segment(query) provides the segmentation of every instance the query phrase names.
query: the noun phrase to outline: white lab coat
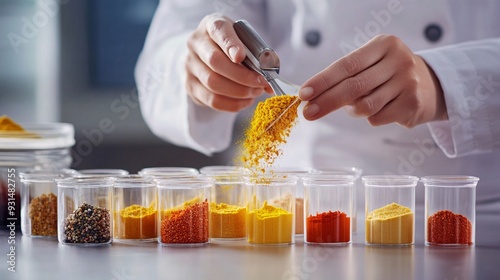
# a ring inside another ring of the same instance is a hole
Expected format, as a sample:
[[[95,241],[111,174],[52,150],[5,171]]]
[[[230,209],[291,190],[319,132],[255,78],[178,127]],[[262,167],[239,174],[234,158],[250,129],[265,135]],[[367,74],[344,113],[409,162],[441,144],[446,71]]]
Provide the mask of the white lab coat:
[[[435,122],[409,129],[393,124],[377,127],[370,126],[366,120],[349,117],[342,109],[313,122],[300,119],[292,134],[278,165],[311,168],[320,168],[340,166],[355,166],[362,169],[364,174],[405,174],[418,176],[446,174],[480,176],[477,192],[478,211],[500,211],[500,32],[500,0],[486,0],[413,1],[407,0],[342,1],[270,0],[219,0],[215,1],[195,0],[163,0],[159,5],[136,69],[136,78],[140,94],[140,104],[145,121],[157,136],[177,145],[191,148],[208,155],[235,146],[236,139],[231,138],[237,114],[216,112],[210,109],[196,106],[187,96],[185,86],[185,70],[184,63],[187,51],[186,39],[205,15],[219,11],[234,19],[247,19],[281,57],[281,75],[287,79],[299,84],[341,57],[379,33],[393,34],[399,37],[413,50],[419,53],[435,71],[444,91],[450,121]],[[441,27],[442,35],[437,42],[431,42],[423,32],[431,23]],[[309,31],[318,31],[321,37],[318,46],[309,46],[305,39]],[[417,186],[417,202],[423,201],[423,186]]]

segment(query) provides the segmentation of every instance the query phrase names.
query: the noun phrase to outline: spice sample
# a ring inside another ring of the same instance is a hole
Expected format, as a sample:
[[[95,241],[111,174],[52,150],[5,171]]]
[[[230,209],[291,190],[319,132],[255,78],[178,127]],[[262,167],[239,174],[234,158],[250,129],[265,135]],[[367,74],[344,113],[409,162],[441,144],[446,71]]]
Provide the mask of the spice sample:
[[[208,213],[209,209],[208,202],[206,199],[202,202],[186,203],[184,208],[177,207],[163,211],[163,217],[161,223],[161,242],[164,243],[183,244],[196,243],[207,243],[209,238],[208,225]],[[195,201],[199,198],[196,198],[192,201]]]
[[[43,194],[39,196],[32,199],[29,206],[29,215],[31,226],[31,236],[57,236],[57,196],[51,193],[47,194]]]
[[[295,201],[295,234],[303,234],[304,232],[304,199],[302,198],[296,198]],[[272,201],[273,205],[276,205],[280,207],[285,208],[289,205],[290,205],[290,201],[292,198],[290,194],[284,196],[280,199]]]
[[[429,243],[440,244],[453,244],[472,245],[472,225],[468,218],[460,214],[455,214],[454,212],[447,210],[442,210],[435,213],[428,218],[427,230],[427,238]]]
[[[154,206],[146,207],[134,204],[114,213],[114,237],[120,239],[148,239],[157,237],[157,225],[156,218],[157,211]]]
[[[94,206],[84,202],[82,205],[78,207],[75,211],[66,218],[64,225],[64,243],[105,243],[109,242],[111,238],[110,227],[110,210],[103,208]]]
[[[210,212],[210,238],[244,238],[246,235],[246,208],[235,205],[230,205],[223,203],[215,204],[217,203],[211,203]]]
[[[259,103],[257,106],[250,124],[245,133],[245,139],[240,143],[241,149],[241,159],[244,167],[255,173],[259,172],[264,173],[282,153],[281,146],[286,143],[291,131],[292,127],[296,124],[298,115],[297,111],[300,102],[295,102],[298,97],[289,95],[281,95],[268,98],[264,101]],[[277,118],[291,105],[292,105],[279,119]],[[277,119],[279,120],[270,127],[268,126]]]
[[[366,242],[378,244],[409,244],[413,243],[414,233],[414,215],[410,208],[394,203],[392,203],[381,208],[374,210],[367,215],[366,222]]]
[[[265,200],[262,208],[251,210],[247,215],[247,238],[249,243],[260,244],[267,244],[290,243],[292,242],[292,231],[293,217],[292,213],[283,209],[268,204]]]
[[[345,243],[350,241],[350,218],[344,212],[338,211],[333,212],[329,211],[316,214],[317,215],[307,217],[306,222],[307,237],[306,241],[313,243]]]
[[[1,117],[0,115],[0,137],[6,137],[27,138],[40,138],[40,136],[36,134],[27,132],[23,127],[7,116],[6,115],[2,115]]]

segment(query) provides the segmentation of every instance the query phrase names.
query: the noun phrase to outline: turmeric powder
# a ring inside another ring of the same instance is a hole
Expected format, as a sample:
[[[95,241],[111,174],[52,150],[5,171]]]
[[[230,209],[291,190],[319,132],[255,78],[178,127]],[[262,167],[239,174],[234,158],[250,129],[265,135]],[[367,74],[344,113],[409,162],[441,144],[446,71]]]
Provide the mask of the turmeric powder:
[[[414,219],[413,213],[410,208],[394,203],[390,204],[374,210],[367,215],[366,222],[366,242],[372,244],[412,244],[414,240]]]
[[[210,212],[210,238],[244,238],[246,234],[246,209],[247,208],[235,205],[230,205],[223,203],[215,204],[217,203],[211,203]]]
[[[4,116],[0,116],[0,137],[4,137],[27,138],[40,138],[40,136],[36,134],[27,132],[21,125],[17,123],[6,115],[2,115]]]
[[[114,238],[121,239],[149,239],[157,237],[157,221],[156,217],[157,211],[154,206],[146,207],[134,204],[114,213]]]
[[[292,244],[293,227],[292,229],[293,221],[293,217],[292,213],[283,209],[268,204],[266,200],[260,209],[254,209],[248,212],[247,217],[247,241],[252,244]]]
[[[269,98],[258,104],[248,128],[246,129],[244,140],[240,141],[240,159],[244,167],[248,169],[255,174],[259,172],[266,173],[266,171],[282,153],[281,146],[286,143],[291,130],[297,121],[298,114],[297,112],[300,102],[295,102],[298,97],[290,95],[280,95]],[[292,106],[270,127],[268,126],[279,117],[288,106]]]

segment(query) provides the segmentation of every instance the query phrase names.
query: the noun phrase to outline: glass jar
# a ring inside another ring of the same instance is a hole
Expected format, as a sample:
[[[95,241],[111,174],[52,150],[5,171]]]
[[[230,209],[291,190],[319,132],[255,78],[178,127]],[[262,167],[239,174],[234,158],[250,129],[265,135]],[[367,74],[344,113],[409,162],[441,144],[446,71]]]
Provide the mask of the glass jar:
[[[415,187],[418,182],[418,178],[413,176],[395,175],[374,175],[372,176],[363,176],[362,180],[365,187],[365,230],[366,244],[371,245],[412,245],[414,242],[415,220]]]
[[[283,176],[269,175],[263,175],[255,177],[245,177],[245,183],[247,187],[248,196],[247,211],[247,242],[254,245],[290,245],[295,243],[295,190],[298,180],[296,176],[292,175]]]
[[[201,246],[209,243],[209,211],[211,190],[214,184],[213,179],[202,175],[193,177],[162,179],[157,179],[158,205],[158,224],[160,228],[158,239],[159,243],[165,246]]]
[[[305,232],[304,241],[309,244],[328,245],[343,245],[351,243],[352,237],[351,232],[351,222],[353,203],[353,189],[355,177],[350,175],[318,174],[312,174],[301,177],[304,185],[305,217]]]
[[[127,175],[129,176],[117,177],[114,182],[113,199],[113,241],[133,243],[140,242],[151,242],[157,240],[157,206],[156,183],[152,177],[145,177],[137,175]]]
[[[197,169],[188,167],[150,167],[148,168],[144,168],[139,171],[138,174],[142,176],[166,177],[175,177],[187,175],[195,175],[200,173]]]
[[[246,169],[236,166],[206,166],[200,169],[200,173],[214,179],[214,185],[212,192],[210,210],[210,226],[209,233],[211,240],[229,240],[244,239],[246,236],[246,198],[245,185],[243,179],[246,173]]]
[[[420,178],[425,188],[425,244],[435,246],[470,246],[475,244],[475,222],[476,188],[479,178],[471,176],[428,176]]]
[[[71,150],[70,147],[74,145],[74,129],[71,124],[61,123],[49,123],[45,124],[21,124],[31,138],[24,136],[18,132],[14,131],[1,131],[0,136],[0,227],[3,228],[8,224],[8,218],[14,218],[20,221],[21,198],[20,191],[21,184],[19,178],[19,173],[31,170],[49,169],[58,170],[70,167],[72,162]],[[6,211],[9,206],[13,206],[13,211]],[[21,226],[16,223],[16,228]]]
[[[59,171],[45,170],[34,170],[20,173],[21,189],[21,230],[23,234],[32,237],[52,237],[57,238],[57,185],[56,180],[71,177],[75,175],[76,171],[69,169],[64,169]]]
[[[112,205],[112,197],[113,179],[98,177],[99,178],[91,177],[87,178],[73,178],[57,180],[58,192],[58,239],[61,244],[87,246],[106,245],[112,242],[112,217],[111,213]]]

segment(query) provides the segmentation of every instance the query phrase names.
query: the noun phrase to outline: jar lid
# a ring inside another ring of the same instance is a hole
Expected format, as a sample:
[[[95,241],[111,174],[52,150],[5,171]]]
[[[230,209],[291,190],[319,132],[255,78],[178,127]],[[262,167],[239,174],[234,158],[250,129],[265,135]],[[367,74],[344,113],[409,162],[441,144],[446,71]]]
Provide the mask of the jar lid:
[[[69,148],[75,144],[74,133],[74,128],[72,124],[64,123],[34,123],[30,124],[20,124],[25,130],[25,132],[13,131],[0,131],[0,150],[29,150],[46,149]]]

